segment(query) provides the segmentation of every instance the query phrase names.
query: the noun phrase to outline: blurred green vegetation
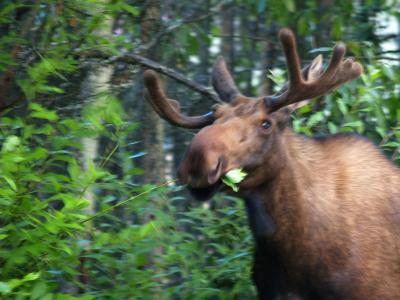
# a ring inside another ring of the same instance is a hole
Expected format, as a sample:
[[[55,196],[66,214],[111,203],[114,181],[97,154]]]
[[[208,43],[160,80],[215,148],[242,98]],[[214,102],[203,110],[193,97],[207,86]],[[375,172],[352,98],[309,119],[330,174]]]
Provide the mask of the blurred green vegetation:
[[[26,119],[3,117],[1,129],[4,138],[0,159],[2,189],[1,194],[1,260],[2,266],[0,292],[11,299],[76,299],[71,295],[82,294],[78,299],[151,299],[157,295],[163,299],[171,299],[176,293],[187,299],[198,299],[218,295],[223,300],[253,292],[250,282],[250,257],[251,239],[248,234],[241,200],[232,198],[216,199],[225,202],[225,206],[215,210],[199,207],[189,210],[179,209],[173,204],[184,200],[178,193],[180,188],[149,185],[131,185],[132,169],[128,169],[122,180],[106,170],[107,161],[101,160],[96,164],[90,161],[85,169],[80,163],[77,154],[81,149],[80,138],[99,134],[100,130],[93,130],[92,124],[84,123],[82,119],[60,119],[54,111],[48,111],[37,103],[30,105]],[[118,201],[128,200],[119,212],[112,211],[86,222],[89,217],[84,211],[89,202],[82,196],[89,186],[97,191],[99,211],[107,210]],[[124,147],[125,133],[132,131],[132,124],[117,117],[114,124],[118,124],[119,134],[112,137],[120,147]],[[112,113],[112,104],[106,108]],[[101,196],[101,191],[107,190],[107,194]]]
[[[395,1],[306,1],[288,0],[208,1],[196,3],[189,1],[62,0],[12,1],[4,0],[0,5],[0,108],[2,112],[0,123],[0,299],[255,299],[255,290],[250,280],[252,244],[242,200],[222,195],[205,204],[193,202],[176,182],[165,185],[174,177],[175,167],[193,133],[174,129],[162,123],[162,144],[150,146],[143,143],[143,126],[150,118],[142,105],[140,62],[111,61],[128,53],[137,53],[180,71],[196,81],[208,86],[209,69],[214,58],[221,53],[226,55],[238,83],[247,93],[256,94],[261,84],[271,92],[285,80],[283,59],[275,36],[279,28],[287,25],[297,31],[300,51],[306,61],[321,52],[327,57],[335,40],[345,41],[352,56],[363,64],[365,72],[361,78],[304,107],[293,116],[292,126],[298,132],[311,135],[349,131],[361,134],[380,146],[391,160],[400,163],[400,90],[399,3]],[[180,100],[183,110],[193,114],[207,109],[212,101],[169,79],[168,92]],[[166,176],[148,181],[145,175],[151,171],[143,160],[157,147],[161,148],[163,166]],[[111,64],[112,70],[105,89],[96,90],[96,80]],[[87,156],[88,149],[83,140],[97,141],[95,156]],[[150,10],[158,11],[152,21],[153,28],[144,22]],[[395,45],[395,50],[387,50],[388,41]]]

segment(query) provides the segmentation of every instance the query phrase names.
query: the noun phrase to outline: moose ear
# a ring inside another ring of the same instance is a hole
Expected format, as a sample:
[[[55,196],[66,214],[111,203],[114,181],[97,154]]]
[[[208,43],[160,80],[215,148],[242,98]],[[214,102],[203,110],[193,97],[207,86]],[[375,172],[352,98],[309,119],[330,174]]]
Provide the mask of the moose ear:
[[[322,66],[323,58],[321,54],[314,58],[312,62],[302,70],[302,74],[304,79],[308,82],[314,81],[320,77],[322,70]],[[285,107],[287,111],[287,112],[291,113],[303,106],[307,104],[308,104],[311,99],[307,99],[299,102],[294,103]],[[284,85],[287,86],[287,84]]]
[[[220,56],[215,63],[212,72],[212,84],[215,90],[221,99],[226,102],[230,102],[240,94],[239,90],[237,88],[229,72],[225,62],[224,58]]]
[[[306,80],[307,81],[313,81],[320,77],[322,71],[322,67],[323,57],[321,54],[314,58],[313,60],[307,67],[302,70],[303,74],[303,76]]]

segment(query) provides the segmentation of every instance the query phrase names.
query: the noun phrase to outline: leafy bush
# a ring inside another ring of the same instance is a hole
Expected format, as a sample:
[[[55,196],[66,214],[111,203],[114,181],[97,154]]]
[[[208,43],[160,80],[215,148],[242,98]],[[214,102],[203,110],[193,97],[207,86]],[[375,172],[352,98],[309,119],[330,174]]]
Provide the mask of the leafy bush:
[[[2,187],[0,191],[1,219],[1,233],[0,252],[2,271],[0,277],[0,293],[16,299],[23,299],[29,296],[32,299],[44,299],[63,282],[73,281],[78,273],[77,266],[80,250],[78,245],[72,237],[82,233],[84,228],[80,223],[86,216],[81,212],[88,202],[79,196],[79,185],[74,175],[61,171],[67,166],[78,166],[73,150],[80,148],[75,137],[60,134],[70,131],[77,121],[72,120],[64,120],[56,124],[57,115],[36,104],[32,106],[28,120],[3,118],[1,128],[2,147],[0,157],[1,181]],[[87,175],[86,171],[80,169],[83,175]]]
[[[107,160],[113,161],[113,155],[118,155],[119,159],[130,154],[123,151],[116,153],[115,148],[99,162],[82,162],[77,154],[81,149],[80,139],[105,133],[104,118],[112,119],[119,135],[107,133],[123,150],[126,135],[134,125],[127,125],[119,118],[109,118],[113,110],[119,110],[119,106],[111,102],[102,112],[92,115],[89,107],[84,118],[92,122],[83,123],[73,119],[60,120],[55,112],[49,111],[37,104],[31,104],[29,116],[26,120],[5,118],[1,126],[2,149],[0,155],[1,180],[3,187],[0,191],[1,218],[0,245],[2,272],[0,278],[0,293],[6,297],[16,299],[151,299],[157,295],[161,299],[209,299],[215,297],[219,299],[250,299],[254,292],[250,279],[251,253],[251,237],[246,224],[242,200],[221,196],[215,200],[218,208],[211,210],[206,206],[199,206],[187,211],[186,202],[175,187],[132,184],[132,174],[141,174],[133,165],[118,176],[106,170]],[[89,220],[85,209],[89,202],[83,197],[88,189],[94,191],[99,200],[101,211]]]
[[[198,207],[186,212],[179,211],[174,205],[169,205],[161,209],[154,207],[148,202],[149,198],[144,198],[131,204],[129,208],[141,215],[151,215],[153,219],[143,225],[131,224],[120,230],[110,229],[110,232],[99,232],[93,237],[93,241],[87,249],[89,285],[86,289],[94,291],[96,295],[102,299],[151,299],[155,297],[162,299],[239,299],[254,297],[254,290],[250,281],[251,251],[251,238],[247,228],[242,201],[234,198],[224,199],[226,206],[214,211],[204,207]],[[160,194],[162,201],[170,201]]]

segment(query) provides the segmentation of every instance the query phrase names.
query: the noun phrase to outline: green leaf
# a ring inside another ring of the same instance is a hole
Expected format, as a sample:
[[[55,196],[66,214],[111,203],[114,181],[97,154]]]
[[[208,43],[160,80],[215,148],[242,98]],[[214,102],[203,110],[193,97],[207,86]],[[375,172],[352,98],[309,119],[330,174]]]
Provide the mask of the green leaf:
[[[236,183],[240,183],[247,175],[247,173],[241,170],[243,169],[239,168],[236,168],[238,169],[234,169],[226,173],[225,173],[224,177],[231,182]]]
[[[344,99],[340,99],[340,98],[336,100],[338,107],[340,111],[343,115],[347,115],[348,110],[346,105],[343,100]]]
[[[46,282],[40,281],[38,281],[34,286],[31,293],[31,299],[43,299],[43,298],[47,292],[47,286]]]
[[[8,136],[2,147],[2,151],[5,152],[11,152],[15,150],[20,144],[20,138],[14,135],[10,135],[12,136]]]
[[[328,128],[330,133],[333,134],[337,133],[338,130],[336,125],[334,123],[330,122],[328,122]]]
[[[2,295],[10,293],[12,289],[11,289],[7,283],[8,282],[0,282],[0,294],[4,294]]]
[[[32,118],[43,119],[50,121],[54,121],[58,120],[58,115],[53,111],[51,111],[43,107],[37,103],[31,103],[30,102],[29,107],[32,111],[30,115]]]
[[[17,191],[17,186],[13,180],[7,176],[3,176],[3,177],[10,186],[14,191]]]
[[[24,276],[23,281],[32,281],[38,279],[40,276],[41,272],[34,272],[30,273]]]
[[[138,16],[140,13],[139,9],[126,3],[121,3],[120,5],[122,9],[126,11],[134,16]]]
[[[127,173],[127,174],[132,175],[140,175],[144,174],[144,170],[139,168],[134,168],[130,169]]]
[[[42,92],[56,93],[60,94],[64,93],[64,90],[60,88],[55,86],[42,85],[38,87],[38,91],[44,93]]]
[[[307,127],[312,127],[319,123],[320,122],[324,119],[324,115],[323,112],[317,112],[311,116],[310,117],[307,122]]]
[[[286,7],[289,12],[294,12],[296,8],[294,0],[285,0],[283,1]]]
[[[236,184],[231,182],[223,177],[222,180],[223,183],[228,186],[231,187],[234,192],[238,192],[239,189],[237,185]]]
[[[49,111],[44,111],[40,112],[34,112],[29,115],[33,118],[41,119],[45,119],[51,121],[56,121],[58,118],[57,114],[55,112]]]
[[[151,221],[147,223],[140,226],[139,232],[139,236],[141,239],[144,238],[156,230],[156,226],[154,221]]]
[[[236,168],[238,169],[234,169],[224,174],[224,175],[222,178],[223,183],[232,188],[233,191],[237,192],[239,189],[240,188],[236,185],[239,183],[244,180],[244,179],[247,175],[247,173],[241,170],[243,169],[240,168]]]
[[[364,124],[360,121],[358,120],[356,121],[348,122],[343,125],[343,127],[362,127],[363,125]]]
[[[382,146],[384,147],[395,148],[400,147],[400,143],[396,142],[390,142],[386,143]]]

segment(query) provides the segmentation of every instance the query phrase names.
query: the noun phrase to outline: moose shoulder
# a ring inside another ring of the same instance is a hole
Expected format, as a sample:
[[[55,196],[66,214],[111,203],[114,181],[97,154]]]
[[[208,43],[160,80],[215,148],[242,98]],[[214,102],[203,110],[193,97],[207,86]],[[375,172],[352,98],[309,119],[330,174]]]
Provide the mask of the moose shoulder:
[[[322,56],[318,56],[310,65],[301,70],[294,37],[290,30],[282,29],[280,35],[288,67],[289,80],[276,95],[251,98],[243,96],[236,87],[223,59],[219,59],[215,64],[212,76],[213,86],[225,104],[217,105],[213,111],[202,116],[189,117],[182,114],[176,101],[168,99],[161,88],[156,74],[152,71],[145,71],[145,83],[149,101],[160,116],[175,125],[187,128],[202,128],[193,139],[178,171],[179,179],[187,185],[194,197],[202,200],[210,198],[214,193],[222,189],[221,176],[232,169],[243,168],[249,175],[240,184],[239,195],[245,199],[250,224],[256,243],[253,272],[253,277],[260,299],[400,299],[400,171],[380,153],[378,149],[365,139],[356,135],[340,134],[320,139],[312,139],[297,135],[287,125],[291,113],[310,99],[324,94],[344,83],[360,76],[363,67],[349,59],[344,59],[345,47],[341,44],[336,45],[327,69],[321,73]]]

